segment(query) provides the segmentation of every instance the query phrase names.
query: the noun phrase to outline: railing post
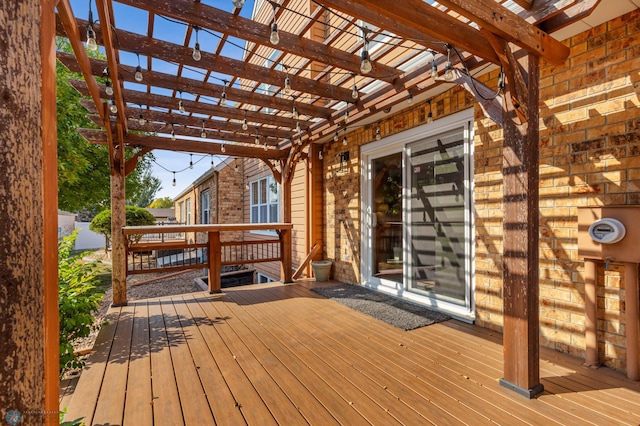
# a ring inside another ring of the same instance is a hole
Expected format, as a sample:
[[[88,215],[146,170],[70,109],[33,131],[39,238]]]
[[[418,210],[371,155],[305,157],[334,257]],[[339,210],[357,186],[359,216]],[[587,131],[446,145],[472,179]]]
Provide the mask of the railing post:
[[[279,231],[280,247],[281,269],[281,279],[283,283],[293,283],[292,274],[293,274],[292,267],[292,251],[291,230],[287,229],[282,229]]]
[[[219,232],[216,231],[212,232],[208,232],[208,246],[207,250],[208,256],[208,277],[209,293],[217,293],[221,291],[221,276],[220,278],[221,270],[221,254],[220,236]]]

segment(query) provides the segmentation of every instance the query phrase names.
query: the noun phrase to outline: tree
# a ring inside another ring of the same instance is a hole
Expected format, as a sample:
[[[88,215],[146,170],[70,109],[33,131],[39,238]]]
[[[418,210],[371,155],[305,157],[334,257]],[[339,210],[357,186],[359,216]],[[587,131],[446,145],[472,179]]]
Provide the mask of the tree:
[[[169,197],[163,197],[161,198],[156,199],[148,206],[151,208],[170,208],[174,207],[174,203],[172,199]]]
[[[110,245],[111,233],[111,209],[105,209],[96,215],[89,225],[91,231],[105,235],[105,247],[107,252]],[[155,218],[146,210],[142,208],[134,206],[126,206],[126,226],[136,226],[155,225]],[[139,241],[140,236],[129,236],[129,244]]]
[[[69,83],[69,78],[82,79],[81,75],[70,71],[57,61],[57,114],[58,162],[58,208],[69,211],[78,211],[83,209],[97,211],[108,207],[110,202],[110,177],[108,147],[89,143],[77,133],[77,128],[93,128],[97,127],[87,118],[87,112],[80,103],[80,95]],[[134,171],[127,176],[126,187],[128,199],[137,200],[145,190],[150,191],[145,187],[156,180],[155,191],[159,190],[159,180],[150,174],[152,154],[148,154],[143,157]],[[72,52],[68,39],[57,38],[57,50]],[[134,149],[127,148],[125,156],[129,158],[136,154]],[[155,192],[151,195],[144,196],[151,201]],[[149,175],[151,179],[145,179],[145,174]]]
[[[136,190],[128,193],[129,198],[127,203],[133,205],[140,207],[148,207],[154,199],[156,193],[162,188],[161,181],[156,177],[152,175],[150,168],[145,168],[140,179],[140,185],[137,186]]]

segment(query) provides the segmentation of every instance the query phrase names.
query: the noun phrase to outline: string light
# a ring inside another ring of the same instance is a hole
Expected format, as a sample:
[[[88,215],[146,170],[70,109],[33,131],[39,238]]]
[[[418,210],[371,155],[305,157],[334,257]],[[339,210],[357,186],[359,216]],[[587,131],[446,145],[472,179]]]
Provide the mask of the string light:
[[[292,118],[296,120],[300,119],[299,118],[299,114],[296,106],[294,104],[292,112]]]
[[[320,151],[318,153],[318,158],[319,160],[323,160],[323,153],[324,152]]]
[[[93,24],[94,24],[92,11],[91,6],[91,0],[89,3],[89,8],[88,23],[86,29],[86,34],[87,40],[86,45],[86,49],[90,51],[94,52],[98,50],[98,45],[97,45],[95,32],[93,28]]]
[[[176,184],[176,173],[174,170],[173,175],[172,187],[173,185],[175,188]]]
[[[242,126],[242,130],[248,130],[248,125],[247,120],[245,117],[243,120]],[[246,112],[245,113],[246,115]]]
[[[178,105],[178,108],[180,113],[185,113],[186,111],[184,107],[183,101],[182,98],[182,93],[181,91],[179,92],[180,98]]]
[[[504,74],[502,70],[501,68],[501,70],[498,77],[498,89],[499,91],[503,90],[505,85],[504,82]]]
[[[134,77],[137,82],[141,82],[143,81],[143,77],[142,70],[140,64],[140,57],[138,53],[136,53],[138,62],[138,64],[136,67],[136,69]]]
[[[255,142],[256,145],[260,144],[260,141],[258,132],[258,128],[256,126],[256,129]]]
[[[205,124],[204,119],[202,123],[201,136],[202,138],[206,138]]]
[[[339,133],[337,130],[334,135],[334,139],[333,137],[334,142],[337,142],[339,138]]]
[[[110,108],[109,108],[111,113],[116,114],[118,111],[118,109],[116,105],[114,100],[112,100],[111,103]]]
[[[349,112],[350,111],[346,110],[345,109],[344,120],[345,125],[348,124],[349,120]]]
[[[105,87],[106,85],[105,92],[108,96],[113,96],[114,92],[111,81],[108,78],[105,82]]]
[[[176,140],[176,136],[173,122],[171,125],[171,140],[174,141]]]
[[[299,121],[297,121],[296,124],[295,130],[296,132],[300,132],[301,130],[301,126]]]
[[[410,106],[413,102],[413,96],[411,92],[409,92],[408,95],[407,100],[407,102]]]
[[[453,71],[452,68],[452,64],[450,60],[451,45],[447,45],[447,61],[445,67],[445,72],[444,77],[446,81],[453,81],[454,77]]]
[[[430,100],[428,101],[429,107],[429,111],[427,117],[427,123],[429,123],[433,122],[432,104],[432,101]]]
[[[375,134],[375,138],[376,140],[380,140],[381,138],[381,133],[380,128],[377,128]]]
[[[284,89],[283,90],[285,95],[290,95],[292,91],[290,79],[288,73],[288,68],[285,68],[286,74],[284,85]]]
[[[139,125],[141,125],[141,126],[146,124],[146,121],[143,115],[142,110],[142,105],[139,105],[140,109],[140,112],[138,120]]]
[[[227,81],[224,81],[223,91],[222,91],[220,99],[220,106],[226,106],[227,102],[227,95],[226,93]]]
[[[352,97],[354,100],[358,99],[359,95],[357,85],[356,86],[356,81],[355,74],[353,74],[352,73],[354,82],[352,92]]]
[[[190,158],[189,169],[193,169],[193,154],[190,154]]]
[[[348,142],[346,134],[347,130],[345,127],[344,131],[344,135],[342,143],[344,147],[345,146],[349,143]]]
[[[271,27],[270,42],[271,44],[275,45],[279,44],[280,40],[276,20],[276,5],[274,2],[273,7],[274,12],[273,17],[273,22]]]
[[[432,60],[431,69],[431,78],[435,80],[436,79],[438,78],[438,73],[437,66],[435,60],[435,55]]]
[[[198,39],[199,27],[195,26],[194,25],[195,37],[196,40],[192,54],[192,58],[196,61],[200,61],[202,56],[201,54],[199,41]]]
[[[232,0],[232,2],[235,8],[240,9],[244,6],[245,2],[245,0]]]
[[[268,146],[266,140],[263,147],[264,151],[267,151],[268,150]]]
[[[226,152],[226,149],[224,144],[222,144],[221,147],[221,152],[224,153]]]
[[[368,28],[363,26],[363,34],[364,44],[363,49],[361,55],[361,60],[360,71],[364,74],[368,74],[372,69],[372,65],[368,49],[368,42],[367,38],[368,32]]]

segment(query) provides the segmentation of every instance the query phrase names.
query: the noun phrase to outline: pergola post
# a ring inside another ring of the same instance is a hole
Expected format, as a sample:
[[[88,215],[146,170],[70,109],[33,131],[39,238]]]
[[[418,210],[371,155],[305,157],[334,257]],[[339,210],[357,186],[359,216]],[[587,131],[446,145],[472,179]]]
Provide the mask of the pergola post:
[[[539,191],[539,161],[538,157],[539,139],[539,105],[539,58],[530,54],[526,54],[519,60],[510,59],[512,78],[505,89],[503,117],[504,140],[503,151],[504,201],[503,272],[504,328],[503,340],[504,352],[504,377],[499,381],[502,385],[531,398],[543,391],[539,373],[539,274],[538,267],[539,215],[538,211]],[[514,105],[511,98],[516,92],[522,105]]]
[[[115,141],[113,135],[109,137],[110,161],[111,216],[112,270],[112,285],[113,301],[112,306],[123,306],[127,304],[126,267],[126,240],[122,230],[126,223],[125,186],[125,164],[122,128],[118,123],[116,136],[118,141]],[[107,118],[109,113],[105,111]],[[111,135],[109,129],[107,134]]]
[[[0,62],[0,138],[2,145],[0,152],[0,165],[3,175],[0,185],[3,207],[0,212],[0,260],[3,266],[0,276],[0,375],[0,411],[3,420],[21,419],[22,424],[58,424],[58,331],[57,230],[57,184],[54,13],[54,2],[46,0],[9,1],[0,2],[0,40],[4,41]]]
[[[281,279],[283,283],[289,283],[293,282],[292,259],[292,231],[288,230],[280,230],[281,252]],[[281,200],[282,204],[281,208],[282,214],[282,222],[287,223],[291,223],[292,217],[292,188],[293,172],[283,174],[281,185]],[[291,168],[295,168],[294,164]]]

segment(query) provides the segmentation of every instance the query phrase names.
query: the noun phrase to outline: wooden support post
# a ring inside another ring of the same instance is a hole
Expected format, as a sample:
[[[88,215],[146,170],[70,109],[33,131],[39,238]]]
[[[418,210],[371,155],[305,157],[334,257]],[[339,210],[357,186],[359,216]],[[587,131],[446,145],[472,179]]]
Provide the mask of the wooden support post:
[[[292,266],[292,231],[288,230],[281,230],[279,233],[281,248],[281,281],[284,283],[292,283],[293,281],[292,277],[293,273]],[[283,174],[281,186],[282,188],[282,213],[284,223],[291,223],[292,217],[291,208],[292,210],[292,187],[293,171],[290,173]],[[295,164],[291,167],[295,168]]]
[[[221,266],[222,256],[220,238],[220,232],[208,232],[208,253],[207,251],[208,259],[208,284],[210,293],[219,293],[221,290]]]
[[[594,367],[598,367],[597,329],[597,307],[596,296],[597,298],[596,264],[594,260],[589,259],[585,259],[585,311],[586,315],[585,322],[585,332],[586,356],[584,366]]]
[[[632,380],[640,380],[639,331],[639,300],[638,263],[624,262],[625,292],[625,306],[627,357],[627,377]]]
[[[118,122],[117,142],[112,136],[110,139],[110,147],[113,146],[110,158],[110,168],[111,174],[110,178],[111,190],[111,227],[112,259],[112,283],[113,301],[112,306],[123,306],[127,304],[126,263],[126,240],[122,230],[126,223],[125,186],[125,172],[124,168],[125,164],[122,128]]]
[[[53,51],[53,4],[50,0],[0,1],[0,38],[2,46],[0,58],[0,168],[2,175],[0,182],[0,262],[2,266],[0,276],[0,405],[1,419],[9,422],[21,416],[20,424],[58,424],[57,405],[58,370],[57,275],[57,186],[56,144],[55,55]],[[50,417],[45,410],[52,410]]]
[[[539,59],[531,54],[523,56],[520,63],[512,63],[513,68],[524,76],[528,88],[526,101],[528,105],[526,121],[521,121],[511,100],[512,81],[505,89],[503,164],[504,189],[503,286],[504,308],[504,377],[499,381],[502,385],[530,398],[544,391],[539,376],[539,286],[538,282],[539,218],[538,208],[539,192],[539,165],[538,161],[539,135],[538,125],[539,119]]]
[[[55,20],[55,0],[42,0],[41,5],[41,33],[40,37],[42,60],[42,127],[41,132],[43,140],[43,187],[44,251],[42,255],[44,262],[44,321],[45,333],[44,356],[45,360],[44,373],[45,394],[43,423],[49,425],[59,425],[57,413],[59,406],[59,311],[57,230],[58,230],[58,205],[57,192],[58,188],[57,149],[56,79]]]

